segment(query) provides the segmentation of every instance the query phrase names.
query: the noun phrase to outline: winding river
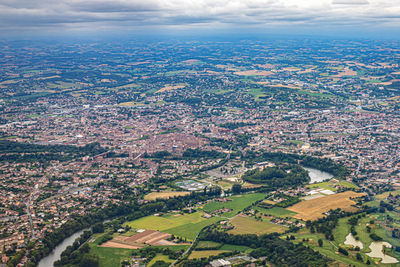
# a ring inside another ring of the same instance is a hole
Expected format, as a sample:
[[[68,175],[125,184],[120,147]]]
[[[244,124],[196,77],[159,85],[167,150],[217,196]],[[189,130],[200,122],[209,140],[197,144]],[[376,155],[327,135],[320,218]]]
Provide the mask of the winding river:
[[[53,251],[39,262],[38,267],[52,267],[55,261],[59,260],[60,258],[61,253],[70,245],[72,245],[76,238],[78,238],[83,232],[83,231],[88,230],[90,229],[85,229],[78,232],[63,240],[60,244],[55,247]],[[334,176],[326,172],[321,171],[317,169],[306,167],[302,167],[307,170],[311,179],[310,183],[321,182],[327,179],[330,179]]]
[[[55,261],[59,260],[62,252],[70,245],[72,245],[77,238],[86,230],[90,230],[87,228],[75,233],[62,241],[59,245],[56,246],[50,254],[39,261],[38,267],[52,267]]]

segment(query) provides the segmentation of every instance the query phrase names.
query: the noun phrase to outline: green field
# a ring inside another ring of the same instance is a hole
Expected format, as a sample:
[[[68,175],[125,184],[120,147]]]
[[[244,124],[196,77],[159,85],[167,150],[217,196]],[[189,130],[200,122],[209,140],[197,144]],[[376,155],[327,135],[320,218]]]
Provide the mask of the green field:
[[[164,248],[168,247],[171,251],[175,251],[175,252],[179,251],[183,251],[187,250],[190,245],[174,245],[170,246],[153,246],[151,247]]]
[[[249,94],[251,94],[257,102],[258,101],[260,100],[260,97],[264,97],[267,95],[263,92],[263,88],[252,88],[249,90]],[[242,80],[246,80],[247,82],[251,81],[250,82],[252,81],[248,79],[240,79]]]
[[[123,260],[130,260],[132,255],[132,249],[118,248],[99,247],[98,244],[100,240],[100,237],[105,234],[96,234],[91,238],[96,240],[93,242],[89,242],[90,248],[90,254],[97,255],[99,258],[99,267],[120,266]],[[186,245],[178,245],[174,246],[153,246],[155,247],[164,248],[168,247],[170,250],[177,251],[184,251],[190,246]],[[162,260],[168,262],[172,262],[172,260],[169,260],[167,256],[161,254],[157,254],[155,261],[150,261],[150,263],[158,260]],[[116,233],[112,235],[115,237],[119,235]]]
[[[336,185],[341,186],[352,189],[358,189],[358,187],[350,182],[346,181],[332,182],[334,181],[326,181],[328,182],[324,182],[307,185],[307,188],[312,188],[310,189],[319,188],[330,190],[334,192],[338,190],[334,187]]]
[[[348,221],[350,217],[345,217],[347,218],[343,218],[339,219],[338,224],[333,233],[336,245],[337,244],[343,244],[346,238],[346,237],[350,231],[350,227],[351,227],[348,223]]]
[[[354,256],[350,252],[351,257],[346,256],[337,252],[337,245],[333,242],[325,240],[324,235],[316,233],[312,235],[308,230],[304,229],[295,234],[296,238],[295,243],[301,242],[304,244],[326,256],[334,260],[334,261],[338,261],[347,264],[347,265],[331,263],[333,264],[329,266],[354,266],[359,267],[366,266],[365,264],[360,262],[356,260]],[[323,246],[319,247],[317,242],[319,238],[323,240]],[[308,237],[309,241],[307,242],[302,242],[303,238],[307,239]],[[370,266],[374,266],[372,263]]]
[[[157,261],[163,261],[168,263],[172,263],[174,261],[170,259],[169,258],[167,255],[157,254],[146,266],[152,267],[151,266],[157,267],[158,266],[154,265]]]
[[[96,245],[92,246],[91,247],[90,254],[98,255],[99,259],[99,267],[100,267],[120,266],[121,264],[120,263],[124,260],[129,260],[131,259],[132,251],[131,249],[113,248],[99,247]]]
[[[296,214],[296,212],[291,211],[284,208],[278,207],[273,207],[269,209],[265,209],[260,207],[255,208],[260,211],[260,212],[266,214],[264,215],[269,215],[277,217],[289,217]]]
[[[235,251],[246,252],[250,252],[252,249],[250,247],[237,245],[225,244],[219,249],[224,250],[234,251],[237,250]]]
[[[236,228],[233,229],[228,231],[228,233],[235,234],[267,234],[276,232],[281,233],[288,229],[288,228],[279,225],[264,221],[258,221],[253,218],[249,217],[244,217],[238,216],[231,220],[231,224]]]
[[[200,248],[201,249],[207,248],[208,249],[213,249],[221,247],[221,243],[219,243],[212,241],[201,241],[197,244],[196,249]]]
[[[317,188],[321,188],[333,191],[337,191],[337,189],[333,187],[332,188],[332,183],[330,182],[320,182],[322,183],[318,183],[307,185],[307,188],[313,189]]]
[[[199,231],[206,226],[214,223],[222,219],[217,217],[213,217],[208,219],[202,217],[203,212],[194,212],[196,213],[182,215],[180,214],[168,214],[160,216],[155,216],[153,215],[141,218],[137,220],[126,223],[126,224],[133,228],[138,229],[144,229],[157,230],[165,232],[179,236],[188,238],[189,240],[193,240]]]
[[[228,198],[232,199],[232,201],[226,202],[216,202],[216,201],[208,203],[204,205],[203,210],[206,212],[210,213],[216,210],[224,208],[228,208],[234,210],[223,215],[228,217],[236,214],[245,208],[250,206],[257,201],[264,199],[266,195],[261,193],[257,193],[253,194],[248,194],[230,197]]]
[[[230,251],[220,250],[206,250],[202,251],[194,251],[190,254],[189,259],[207,258],[211,256],[219,255],[220,254],[225,252],[229,252]]]
[[[348,264],[358,266],[367,266],[356,259],[355,256],[356,252],[349,249],[344,243],[346,237],[350,231],[350,225],[347,223],[350,217],[340,218],[337,226],[334,231],[334,241],[330,241],[326,240],[323,234],[317,233],[311,234],[308,229],[303,229],[296,233],[296,242],[300,242],[304,238],[309,238],[311,241],[304,243],[312,248],[320,252],[320,253],[333,259]],[[372,241],[366,229],[367,224],[369,224],[371,220],[375,220],[374,224],[370,225],[371,229],[371,233],[375,233],[394,246],[400,246],[400,240],[392,238],[386,230],[381,227],[376,221],[382,218],[388,214],[384,214],[373,214],[360,218],[355,228],[357,236],[362,243],[364,247],[360,252],[365,262],[369,258],[371,262],[371,266],[376,266],[373,262],[374,261],[364,254],[370,252],[369,246]],[[335,252],[337,252],[339,246],[346,247],[349,253],[349,257]],[[318,239],[323,239],[323,246],[319,247],[317,243]],[[391,252],[396,258],[400,257],[399,253]],[[385,264],[384,266],[394,266],[396,265]]]
[[[399,190],[391,191],[380,194],[381,195],[376,195],[375,197],[380,200],[382,200],[386,199],[389,195],[389,194],[393,194],[391,195],[395,196],[400,194],[400,188]]]

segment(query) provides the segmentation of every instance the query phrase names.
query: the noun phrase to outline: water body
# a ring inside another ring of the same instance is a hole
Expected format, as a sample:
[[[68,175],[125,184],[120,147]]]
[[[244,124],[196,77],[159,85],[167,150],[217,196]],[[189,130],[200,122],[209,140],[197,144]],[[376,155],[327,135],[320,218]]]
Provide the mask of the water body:
[[[306,170],[307,170],[311,179],[310,183],[321,182],[325,180],[333,178],[333,175],[329,173],[312,168],[301,166]]]
[[[78,238],[85,230],[89,230],[90,229],[85,229],[76,233],[65,239],[57,246],[55,248],[49,255],[44,258],[39,262],[38,267],[49,267],[53,266],[54,262],[60,259],[61,253],[70,245],[72,245],[76,238]],[[334,176],[326,172],[321,171],[317,169],[306,167],[302,167],[305,169],[309,172],[309,175],[311,179],[310,183],[319,182],[323,181],[327,179],[330,179]],[[109,221],[110,220],[106,220],[105,222]]]
[[[358,248],[363,249],[363,243],[360,241],[355,239],[353,235],[350,232],[346,237],[346,239],[344,243],[346,245],[352,245],[354,247],[360,247]]]
[[[386,242],[372,242],[369,247],[371,250],[371,252],[366,254],[367,255],[370,257],[376,258],[380,258],[382,259],[381,263],[385,264],[398,263],[399,261],[395,258],[388,255],[384,254],[383,250],[383,246],[391,248],[392,246],[390,243]]]
[[[89,228],[88,228],[86,229],[85,229],[75,233],[69,237],[63,240],[60,244],[56,246],[50,254],[44,258],[39,261],[38,267],[52,267],[55,261],[59,260],[62,252],[69,246],[73,244],[74,242],[84,231],[89,230]]]

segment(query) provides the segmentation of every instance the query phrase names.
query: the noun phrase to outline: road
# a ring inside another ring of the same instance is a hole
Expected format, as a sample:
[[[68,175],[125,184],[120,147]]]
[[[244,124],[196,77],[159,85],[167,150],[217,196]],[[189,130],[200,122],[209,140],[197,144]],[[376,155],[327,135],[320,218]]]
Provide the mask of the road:
[[[33,191],[35,192],[31,194],[29,198],[27,203],[26,204],[27,208],[27,212],[30,226],[32,235],[31,238],[32,239],[36,238],[35,235],[35,231],[33,225],[32,217],[31,215],[30,208],[32,200],[32,196],[37,192]],[[37,190],[36,188],[35,190]]]
[[[197,234],[190,247],[177,259],[169,265],[170,267],[173,266],[183,257],[191,250],[193,246],[196,242],[197,239],[203,229],[201,230],[200,230],[198,234]]]

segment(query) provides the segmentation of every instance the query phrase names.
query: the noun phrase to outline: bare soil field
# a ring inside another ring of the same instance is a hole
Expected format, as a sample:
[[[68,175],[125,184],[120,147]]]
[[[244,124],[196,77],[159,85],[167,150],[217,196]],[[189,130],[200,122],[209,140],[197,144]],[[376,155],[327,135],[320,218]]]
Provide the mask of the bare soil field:
[[[336,75],[330,77],[335,78],[340,78],[344,76],[357,76],[358,73],[355,71],[348,68],[345,68],[344,71],[343,71]]]
[[[173,86],[166,86],[158,90],[156,93],[167,92],[165,91],[170,91],[183,88],[186,86],[184,85],[177,85]]]
[[[346,211],[354,211],[358,208],[351,206],[357,203],[351,198],[356,198],[365,195],[364,193],[358,193],[351,191],[347,191],[345,192],[336,194],[309,200],[303,201],[291,207],[287,208],[289,210],[298,213],[292,217],[304,220],[315,220],[324,216],[323,213],[327,212],[332,209],[340,208]]]
[[[185,196],[190,194],[190,192],[182,192],[178,191],[174,192],[170,191],[172,192],[153,192],[148,194],[143,198],[146,200],[166,199],[169,198],[179,196]]]
[[[119,248],[135,249],[139,249],[145,246],[143,245],[130,245],[117,242],[112,241],[108,241],[99,246],[102,247]]]
[[[104,247],[123,248],[136,249],[144,247],[145,244],[150,245],[164,246],[177,245],[177,244],[167,240],[167,239],[171,237],[171,234],[169,234],[153,230],[147,230],[143,232],[136,234],[132,236],[120,236],[116,237],[111,240],[106,242],[99,246]]]

